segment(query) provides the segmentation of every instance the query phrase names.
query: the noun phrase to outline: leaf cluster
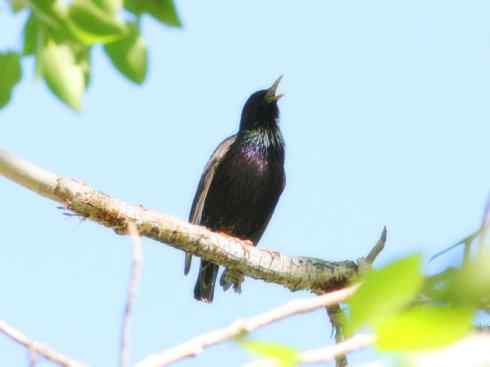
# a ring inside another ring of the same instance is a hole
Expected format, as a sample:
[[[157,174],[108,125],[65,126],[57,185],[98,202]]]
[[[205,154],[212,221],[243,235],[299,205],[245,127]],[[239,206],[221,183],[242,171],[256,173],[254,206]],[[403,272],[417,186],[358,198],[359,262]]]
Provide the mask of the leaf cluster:
[[[141,33],[141,27],[144,17],[148,16],[169,27],[181,27],[181,22],[177,13],[173,0],[73,0],[68,2],[61,0],[11,0],[10,4],[13,14],[25,13],[27,18],[23,27],[23,43],[19,49],[0,52],[0,108],[6,106],[10,100],[14,88],[22,77],[22,57],[34,57],[36,72],[47,84],[52,93],[70,108],[78,111],[81,107],[81,99],[91,82],[91,54],[94,46],[100,44],[114,67],[131,82],[141,84],[146,80],[148,69],[148,51]]]

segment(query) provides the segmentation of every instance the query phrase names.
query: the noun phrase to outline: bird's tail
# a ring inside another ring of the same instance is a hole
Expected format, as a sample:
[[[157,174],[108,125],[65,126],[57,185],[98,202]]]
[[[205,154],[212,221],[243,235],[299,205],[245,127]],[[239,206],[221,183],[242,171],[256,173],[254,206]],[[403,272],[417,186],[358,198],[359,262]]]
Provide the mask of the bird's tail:
[[[236,293],[241,293],[241,285],[244,279],[244,275],[242,273],[228,269],[226,269],[223,273],[220,279],[220,284],[225,291],[229,289],[232,285],[234,287],[233,288]]]
[[[207,303],[211,303],[213,300],[215,284],[218,272],[219,267],[212,263],[207,261],[201,260],[200,268],[198,278],[195,285],[194,292],[194,299]]]

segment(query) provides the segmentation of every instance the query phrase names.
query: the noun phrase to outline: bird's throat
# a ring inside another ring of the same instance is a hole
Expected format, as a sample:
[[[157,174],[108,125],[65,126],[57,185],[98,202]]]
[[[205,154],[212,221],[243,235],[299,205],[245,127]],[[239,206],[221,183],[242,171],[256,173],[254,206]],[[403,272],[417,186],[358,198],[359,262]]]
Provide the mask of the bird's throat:
[[[268,128],[257,128],[241,131],[239,133],[237,138],[242,144],[255,146],[261,150],[274,150],[276,149],[283,150],[284,142],[281,132],[278,127]]]

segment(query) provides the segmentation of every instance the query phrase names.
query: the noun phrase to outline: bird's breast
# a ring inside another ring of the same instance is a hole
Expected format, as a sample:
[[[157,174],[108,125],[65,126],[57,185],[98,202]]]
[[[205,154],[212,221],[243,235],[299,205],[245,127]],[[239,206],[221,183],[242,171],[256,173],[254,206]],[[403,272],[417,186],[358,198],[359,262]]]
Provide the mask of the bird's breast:
[[[207,197],[204,213],[204,224],[213,229],[221,230],[225,228],[228,232],[237,236],[258,241],[274,209],[284,187],[285,178],[283,165],[284,159],[282,148],[276,149],[272,146],[266,146],[251,142],[241,142],[232,146],[217,169]]]
[[[263,184],[270,180],[274,180],[275,177],[283,175],[283,166],[284,160],[283,153],[274,147],[255,144],[243,144],[237,152],[230,158],[230,163],[233,167],[231,170],[235,172],[240,172],[239,175],[248,176],[248,179],[244,178],[244,182],[251,180],[257,180],[256,184]]]

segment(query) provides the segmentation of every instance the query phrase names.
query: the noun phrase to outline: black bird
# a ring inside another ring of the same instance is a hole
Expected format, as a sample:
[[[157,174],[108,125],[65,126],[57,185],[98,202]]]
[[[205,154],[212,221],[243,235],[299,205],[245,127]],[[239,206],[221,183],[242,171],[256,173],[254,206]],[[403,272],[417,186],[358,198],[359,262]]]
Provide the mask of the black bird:
[[[269,89],[257,91],[249,97],[242,111],[240,124],[238,132],[224,140],[216,149],[210,158],[201,177],[196,194],[193,201],[189,220],[193,223],[203,225],[212,230],[250,241],[253,246],[257,245],[270,220],[279,198],[285,186],[284,159],[284,141],[278,125],[279,112],[277,102],[282,95],[275,94],[281,78],[280,76]],[[208,303],[212,302],[218,270],[218,265],[202,260],[194,292],[194,298]],[[221,278],[220,283],[226,291],[232,284],[235,291],[240,292],[243,275],[226,269]],[[185,275],[190,271],[192,255],[186,253],[185,266]]]

